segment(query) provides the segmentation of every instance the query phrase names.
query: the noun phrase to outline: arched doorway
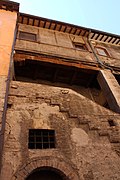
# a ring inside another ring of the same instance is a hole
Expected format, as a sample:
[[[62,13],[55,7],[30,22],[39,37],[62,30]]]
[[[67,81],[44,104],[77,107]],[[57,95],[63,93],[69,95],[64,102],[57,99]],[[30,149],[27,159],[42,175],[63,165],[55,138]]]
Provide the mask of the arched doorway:
[[[43,167],[38,169],[37,169],[32,172],[25,180],[68,180],[68,178],[60,171],[54,168],[47,167]]]
[[[54,156],[43,156],[45,157],[40,157],[33,159],[29,161],[18,169],[15,174],[14,173],[13,179],[20,180],[36,180],[35,177],[36,175],[37,180],[46,180],[46,179],[41,179],[42,173],[44,174],[48,174],[49,173],[52,177],[52,173],[54,176],[52,180],[54,180],[57,175],[57,180],[77,180],[82,179],[79,176],[79,175],[73,167],[71,167],[69,163],[62,159],[58,158],[57,158]],[[47,177],[47,180],[50,180],[52,179],[48,179],[48,175]]]

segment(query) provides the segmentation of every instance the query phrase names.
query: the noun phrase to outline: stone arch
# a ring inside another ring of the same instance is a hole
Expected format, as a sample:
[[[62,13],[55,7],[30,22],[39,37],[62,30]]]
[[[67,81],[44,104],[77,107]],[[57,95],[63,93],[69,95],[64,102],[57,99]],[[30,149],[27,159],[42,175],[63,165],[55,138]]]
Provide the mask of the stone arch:
[[[25,180],[37,179],[41,178],[45,177],[43,178],[50,179],[48,178],[53,179],[57,180],[55,179],[60,180],[69,180],[64,173],[59,170],[52,167],[50,167],[44,166],[46,167],[41,167],[36,169],[31,172],[31,174],[29,174],[27,178]]]
[[[43,157],[39,158],[40,157],[33,159],[29,161],[24,165],[18,169],[18,170],[13,177],[12,180],[24,180],[34,171],[40,168],[44,167],[48,168],[52,168],[60,172],[66,176],[68,180],[80,180],[79,176],[76,170],[67,162],[66,162],[62,159],[54,157]]]

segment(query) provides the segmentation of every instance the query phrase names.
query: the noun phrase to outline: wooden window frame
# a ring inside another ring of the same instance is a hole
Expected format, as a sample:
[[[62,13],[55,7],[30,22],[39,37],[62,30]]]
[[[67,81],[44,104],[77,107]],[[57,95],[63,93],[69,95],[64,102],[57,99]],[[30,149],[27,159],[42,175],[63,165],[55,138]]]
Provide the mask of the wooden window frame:
[[[27,32],[23,31],[19,31],[19,39],[22,40],[34,42],[38,41],[37,40],[37,34]],[[30,37],[31,34],[31,39]],[[28,34],[28,38],[27,36]],[[32,37],[33,37],[33,38],[32,39]]]
[[[87,48],[85,44],[81,43],[79,43],[73,42],[73,45],[76,50],[88,51],[87,50]]]
[[[28,144],[28,149],[48,149],[55,148],[55,132],[54,130],[42,129],[29,129],[29,133]]]

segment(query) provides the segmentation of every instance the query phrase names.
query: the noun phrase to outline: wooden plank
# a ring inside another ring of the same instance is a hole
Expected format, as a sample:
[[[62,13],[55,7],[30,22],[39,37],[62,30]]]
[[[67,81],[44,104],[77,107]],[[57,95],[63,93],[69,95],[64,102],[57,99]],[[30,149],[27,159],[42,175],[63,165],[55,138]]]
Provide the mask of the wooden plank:
[[[73,62],[70,60],[71,61],[67,61],[61,58],[47,57],[43,55],[34,55],[22,54],[16,53],[14,56],[14,60],[15,62],[20,61],[25,61],[25,59],[36,60],[40,61],[53,63],[67,66],[75,67],[85,69],[97,70],[96,71],[100,70],[99,66],[98,68],[97,65],[91,63],[90,65],[86,63],[86,64],[81,63],[83,62],[79,62],[75,63],[77,62]]]

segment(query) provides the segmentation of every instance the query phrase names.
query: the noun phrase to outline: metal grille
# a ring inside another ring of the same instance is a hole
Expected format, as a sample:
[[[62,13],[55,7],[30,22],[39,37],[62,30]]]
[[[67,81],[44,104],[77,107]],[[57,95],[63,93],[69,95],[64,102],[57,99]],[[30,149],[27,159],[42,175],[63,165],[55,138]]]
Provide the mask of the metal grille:
[[[44,149],[51,148],[55,148],[55,132],[54,130],[38,129],[30,129],[29,132],[29,139],[28,148],[31,149]]]

